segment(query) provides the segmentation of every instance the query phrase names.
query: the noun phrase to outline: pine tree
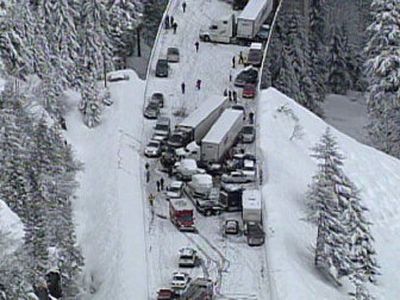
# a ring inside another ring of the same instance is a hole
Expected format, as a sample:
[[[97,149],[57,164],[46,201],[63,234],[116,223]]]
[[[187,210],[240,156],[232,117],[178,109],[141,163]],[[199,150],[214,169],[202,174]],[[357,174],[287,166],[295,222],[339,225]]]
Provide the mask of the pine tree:
[[[373,20],[371,25],[368,28],[369,39],[365,51],[367,56],[366,69],[369,85],[368,87],[369,95],[367,102],[370,121],[370,135],[372,140],[378,148],[394,156],[400,157],[400,139],[399,141],[400,126],[399,122],[400,116],[400,22],[400,4],[399,0],[373,0],[371,7]]]
[[[345,94],[350,87],[351,83],[350,76],[347,69],[346,58],[346,49],[345,41],[347,37],[345,33],[342,29],[337,26],[335,26],[332,33],[331,38],[328,61],[329,70],[328,71],[327,83],[330,89],[334,93],[341,94]]]
[[[80,108],[83,113],[84,122],[89,128],[93,127],[99,124],[101,120],[101,116],[102,106],[101,101],[95,79],[87,74],[81,92],[81,99]]]
[[[318,172],[313,178],[313,182],[307,195],[307,205],[309,209],[309,220],[317,223],[318,230],[315,257],[315,265],[326,270],[332,275],[335,280],[339,280],[344,275],[348,274],[351,269],[351,264],[348,246],[348,240],[338,200],[335,193],[335,179],[340,176],[343,157],[339,152],[336,140],[331,133],[329,128],[327,128],[319,143],[314,147],[312,157],[318,158]]]

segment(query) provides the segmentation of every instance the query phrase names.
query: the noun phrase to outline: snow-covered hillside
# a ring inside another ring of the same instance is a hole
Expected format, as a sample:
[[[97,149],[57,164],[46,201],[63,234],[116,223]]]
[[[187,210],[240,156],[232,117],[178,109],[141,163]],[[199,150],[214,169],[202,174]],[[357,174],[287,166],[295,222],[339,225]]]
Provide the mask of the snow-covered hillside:
[[[271,273],[277,286],[278,299],[346,299],[348,290],[344,288],[338,290],[314,269],[313,260],[313,249],[316,237],[316,229],[304,221],[304,195],[316,169],[316,163],[310,156],[310,149],[319,139],[328,125],[323,121],[275,89],[271,88],[261,92],[258,109],[260,145],[264,158],[264,173],[267,177],[263,189],[268,228],[268,247],[271,258]],[[378,277],[378,287],[371,292],[379,299],[397,299],[400,294],[400,287],[397,282],[400,259],[398,255],[400,247],[400,213],[400,161],[362,144],[334,129],[331,131],[337,138],[340,148],[345,156],[344,171],[359,186],[365,205],[371,210],[368,215],[373,223],[372,231],[375,238],[378,255],[378,262],[381,266],[382,276]],[[303,138],[290,140],[295,124],[292,118],[278,111],[282,106],[291,109],[297,117],[302,128]]]
[[[109,84],[112,99],[115,103],[105,110],[102,125],[94,129],[87,128],[82,122],[80,113],[75,108],[80,98],[76,94],[70,96],[72,110],[67,117],[67,140],[73,145],[78,159],[84,163],[84,169],[79,175],[80,187],[77,192],[77,199],[74,200],[78,240],[85,258],[84,278],[86,286],[91,289],[92,294],[88,294],[85,299],[147,299],[147,290],[145,245],[140,162],[140,133],[142,129],[142,111],[144,84],[133,71],[119,71],[130,76],[129,80]]]

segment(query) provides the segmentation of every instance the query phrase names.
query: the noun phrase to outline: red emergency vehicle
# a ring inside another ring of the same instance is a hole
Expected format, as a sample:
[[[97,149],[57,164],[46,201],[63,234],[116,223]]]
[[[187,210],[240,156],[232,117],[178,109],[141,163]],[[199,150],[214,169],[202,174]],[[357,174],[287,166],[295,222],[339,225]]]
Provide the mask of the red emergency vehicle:
[[[170,199],[169,204],[170,221],[181,231],[195,231],[194,220],[194,209],[189,200],[184,198],[179,198],[175,199]]]

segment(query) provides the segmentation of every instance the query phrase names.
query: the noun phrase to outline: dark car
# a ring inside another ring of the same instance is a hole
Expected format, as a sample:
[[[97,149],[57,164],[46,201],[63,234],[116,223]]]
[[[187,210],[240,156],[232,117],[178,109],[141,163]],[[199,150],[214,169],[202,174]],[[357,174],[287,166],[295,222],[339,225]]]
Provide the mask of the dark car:
[[[167,58],[168,62],[173,62],[171,63],[179,62],[180,58],[179,51],[179,49],[174,47],[171,47],[167,49]]]
[[[249,67],[240,72],[237,76],[234,81],[234,85],[238,87],[244,87],[246,83],[247,84],[252,84],[256,85],[258,82],[258,70],[252,67]]]
[[[160,109],[158,104],[154,102],[149,102],[149,103],[145,109],[144,114],[145,117],[149,119],[157,119],[160,112]]]
[[[156,77],[168,77],[168,61],[165,59],[160,59],[157,61],[156,68]]]
[[[262,25],[259,31],[256,36],[256,40],[257,39],[261,42],[263,42],[267,40],[269,35],[270,27],[269,25],[265,24],[263,25]]]
[[[151,97],[150,102],[154,102],[158,103],[159,107],[162,108],[164,107],[164,96],[163,94],[159,92],[154,92],[156,93],[153,93]]]

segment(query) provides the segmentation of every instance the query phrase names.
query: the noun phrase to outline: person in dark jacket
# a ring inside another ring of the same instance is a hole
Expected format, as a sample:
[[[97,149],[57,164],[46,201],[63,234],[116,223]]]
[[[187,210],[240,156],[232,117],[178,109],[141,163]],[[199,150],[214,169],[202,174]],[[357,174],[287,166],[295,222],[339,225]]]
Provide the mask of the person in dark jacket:
[[[165,29],[167,29],[167,31],[170,27],[170,18],[167,14],[166,17],[164,21]]]
[[[196,53],[198,52],[199,48],[199,43],[197,40],[194,45],[195,45]]]
[[[182,6],[183,13],[185,13],[187,4],[185,3],[187,2],[183,1]]]
[[[232,94],[233,96],[233,100],[236,105],[237,101],[237,92],[234,90]]]
[[[157,191],[160,192],[160,181],[158,180],[156,181]]]
[[[173,33],[176,34],[177,26],[178,26],[176,22],[175,21],[172,25],[173,29]]]
[[[233,56],[232,61],[232,68],[235,68],[235,56]]]
[[[196,87],[199,91],[201,88],[201,81],[199,78],[196,82]]]
[[[162,176],[160,179],[160,187],[163,192],[164,189],[164,180]]]
[[[182,94],[185,94],[185,84],[183,81],[181,84],[181,88]]]

